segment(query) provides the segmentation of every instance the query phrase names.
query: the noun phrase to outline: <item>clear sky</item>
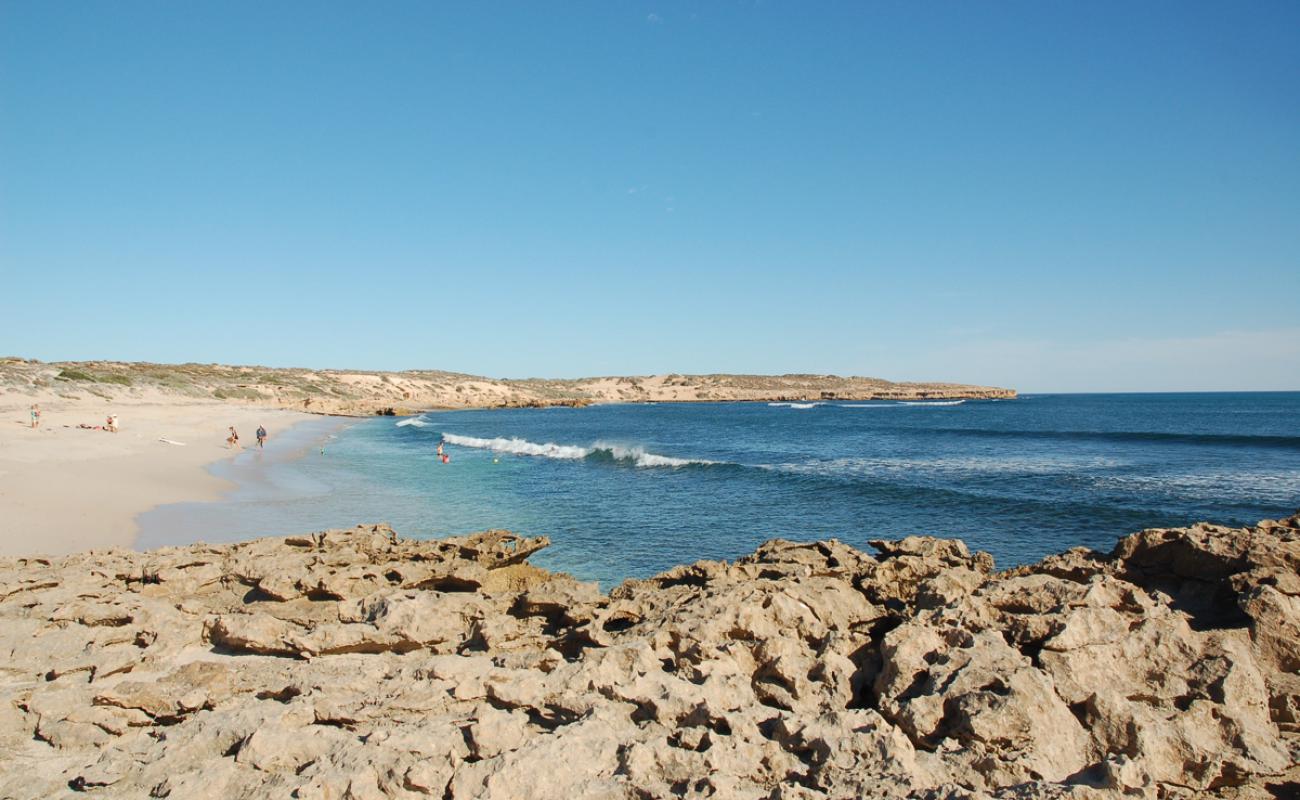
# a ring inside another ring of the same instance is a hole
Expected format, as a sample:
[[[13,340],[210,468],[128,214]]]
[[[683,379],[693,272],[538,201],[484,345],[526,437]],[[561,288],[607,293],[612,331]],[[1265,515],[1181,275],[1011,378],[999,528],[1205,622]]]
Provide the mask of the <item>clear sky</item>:
[[[819,372],[993,383],[1030,391],[1300,389],[1300,2],[616,2],[566,3],[0,2],[0,353],[52,360],[100,358],[386,369],[439,368],[510,377],[677,372]]]

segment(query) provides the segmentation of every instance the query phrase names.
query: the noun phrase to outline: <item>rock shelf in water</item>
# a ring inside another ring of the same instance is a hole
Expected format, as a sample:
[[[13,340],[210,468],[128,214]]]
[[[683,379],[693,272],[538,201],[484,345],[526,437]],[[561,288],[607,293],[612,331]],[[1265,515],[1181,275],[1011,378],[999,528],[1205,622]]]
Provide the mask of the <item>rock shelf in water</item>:
[[[879,798],[1295,796],[1300,729],[1300,516],[1241,529],[1209,525],[1143,531],[1123,539],[1109,556],[1079,549],[1003,573],[958,541],[919,537],[874,543],[878,556],[835,542],[769,542],[735,563],[699,562],[600,594],[594,586],[533,567],[525,559],[548,543],[496,531],[437,542],[400,539],[385,525],[234,544],[0,560],[0,792],[2,797],[373,798]]]

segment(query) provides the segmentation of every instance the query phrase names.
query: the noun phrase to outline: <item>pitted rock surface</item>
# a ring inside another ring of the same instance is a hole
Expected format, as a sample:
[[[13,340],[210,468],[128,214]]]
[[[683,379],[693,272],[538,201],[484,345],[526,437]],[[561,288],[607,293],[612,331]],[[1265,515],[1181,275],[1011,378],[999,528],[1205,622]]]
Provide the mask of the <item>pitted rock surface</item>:
[[[526,559],[548,543],[499,531],[440,541],[402,540],[384,525],[218,546],[94,552],[58,559],[0,559],[0,797],[349,798],[932,798],[1279,798],[1300,790],[1300,516],[1237,530],[1210,525],[1144,531],[1122,539],[1110,555],[1076,550],[1003,573],[960,542],[926,537],[873,543],[875,556],[838,542],[769,542],[735,563],[699,562],[599,593],[594,585],[532,567]]]

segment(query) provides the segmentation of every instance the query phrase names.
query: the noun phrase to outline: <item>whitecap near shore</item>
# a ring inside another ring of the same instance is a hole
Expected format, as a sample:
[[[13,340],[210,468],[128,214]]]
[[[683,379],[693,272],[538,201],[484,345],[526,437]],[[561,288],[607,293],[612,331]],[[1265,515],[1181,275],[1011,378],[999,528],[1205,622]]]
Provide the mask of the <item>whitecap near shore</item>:
[[[692,465],[703,465],[717,463],[709,460],[679,458],[647,452],[643,447],[596,442],[590,446],[533,442],[517,437],[505,437],[483,438],[444,433],[443,440],[450,445],[491,451],[501,453],[569,460],[598,458],[631,463],[638,467],[682,467]]]
[[[430,427],[432,424],[420,417],[410,417],[412,418],[403,419],[396,423],[396,427],[406,427],[411,426],[421,428]]]

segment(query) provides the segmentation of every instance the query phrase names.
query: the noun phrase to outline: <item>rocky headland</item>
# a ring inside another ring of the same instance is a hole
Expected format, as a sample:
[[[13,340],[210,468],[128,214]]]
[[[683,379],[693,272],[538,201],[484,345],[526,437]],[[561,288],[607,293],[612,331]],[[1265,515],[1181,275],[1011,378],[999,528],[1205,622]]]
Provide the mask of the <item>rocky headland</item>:
[[[1300,520],[1299,516],[1240,529],[1210,525],[1141,531],[1122,540],[1109,555],[1078,549],[1005,572],[958,541],[920,537],[873,543],[873,555],[836,542],[771,541],[737,562],[700,562],[600,593],[595,586],[530,566],[526,559],[548,542],[495,532],[439,541],[403,540],[383,525],[234,544],[0,560],[0,797],[21,798],[72,796],[206,798],[893,798],[1295,797],[1300,718]]]
[[[348,370],[319,370],[200,364],[174,365],[101,361],[48,363],[17,358],[0,359],[0,394],[9,394],[22,405],[35,400],[56,403],[72,400],[102,400],[107,403],[160,402],[218,402],[340,415],[407,414],[432,409],[569,406],[616,402],[769,401],[980,399],[1016,397],[1015,390],[950,383],[905,383],[867,377],[803,374],[777,375],[664,375],[554,379],[501,379],[434,370],[387,372]]]

